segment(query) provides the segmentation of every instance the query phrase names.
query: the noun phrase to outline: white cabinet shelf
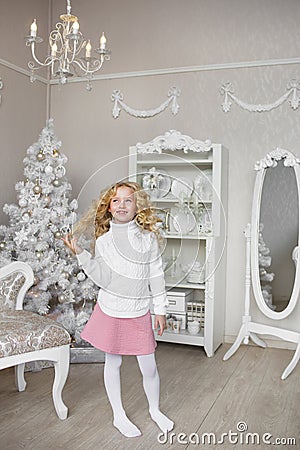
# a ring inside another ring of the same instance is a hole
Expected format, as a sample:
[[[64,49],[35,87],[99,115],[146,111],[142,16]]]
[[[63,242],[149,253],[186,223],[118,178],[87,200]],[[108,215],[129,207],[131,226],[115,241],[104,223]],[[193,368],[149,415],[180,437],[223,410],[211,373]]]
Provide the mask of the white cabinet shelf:
[[[179,201],[179,199],[178,198],[170,197],[165,197],[161,198],[151,198],[150,200],[158,204],[163,203],[178,203]],[[205,204],[212,204],[212,201],[210,200],[204,200],[200,203]]]
[[[224,328],[226,257],[227,168],[227,152],[221,144],[207,144],[207,142],[198,141],[177,131],[172,130],[147,143],[134,146],[129,148],[129,180],[138,182],[154,195],[150,195],[152,204],[167,217],[163,234],[166,244],[163,253],[166,268],[165,272],[166,288],[192,289],[193,299],[192,303],[204,305],[204,327],[195,336],[188,332],[187,327],[179,332],[167,331],[160,337],[155,331],[155,336],[158,341],[203,346],[208,356],[212,356],[217,347],[223,342]],[[195,283],[187,282],[193,268],[204,267],[203,283]],[[188,180],[185,186],[192,185],[191,190],[179,199],[175,194],[181,180]],[[204,211],[208,211],[209,224],[203,222]],[[202,181],[209,192],[204,194],[202,187]],[[193,216],[192,224],[185,221]],[[184,232],[178,232],[178,222],[181,228]],[[191,317],[187,310],[187,323]],[[176,189],[172,187],[175,179]],[[169,192],[162,191],[170,187]],[[148,183],[149,178],[152,184]],[[169,306],[168,311],[172,312]]]
[[[185,344],[199,346],[204,346],[205,340],[204,333],[202,329],[199,334],[193,335],[184,330],[177,333],[165,331],[163,335],[159,336],[156,330],[154,333],[157,341],[172,342],[170,343]]]
[[[179,165],[186,166],[188,163],[191,164],[199,165],[206,166],[204,165],[211,166],[213,162],[207,159],[199,160],[201,159],[192,158],[194,159],[184,160],[175,160],[169,159],[161,160],[157,159],[149,160],[141,160],[137,161],[137,166],[152,166],[156,165],[163,166],[165,165],[170,166],[181,166]]]
[[[163,236],[167,239],[180,239],[199,240],[205,240],[211,237],[212,237],[212,235],[208,235],[192,234],[192,233],[184,235],[185,234],[175,233],[174,234],[168,233],[163,233]]]
[[[166,287],[169,288],[173,288],[175,284],[177,288],[183,288],[200,289],[205,290],[205,283],[199,284],[201,283],[197,283],[181,282],[174,282],[174,280],[169,280],[167,277],[166,280]]]

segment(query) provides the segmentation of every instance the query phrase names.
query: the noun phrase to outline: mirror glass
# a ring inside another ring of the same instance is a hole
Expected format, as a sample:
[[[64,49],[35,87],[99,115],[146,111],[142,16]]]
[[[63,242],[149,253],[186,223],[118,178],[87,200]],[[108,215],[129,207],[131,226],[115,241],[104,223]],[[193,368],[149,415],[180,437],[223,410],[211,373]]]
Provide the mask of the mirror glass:
[[[266,305],[275,312],[280,312],[285,310],[290,300],[292,293],[294,284],[296,268],[293,258],[293,251],[298,244],[298,230],[299,226],[298,221],[299,214],[298,207],[299,202],[298,195],[296,175],[293,167],[287,167],[283,165],[283,160],[279,160],[276,167],[270,167],[265,170],[265,175],[262,190],[259,221],[258,256],[259,274],[261,290]]]

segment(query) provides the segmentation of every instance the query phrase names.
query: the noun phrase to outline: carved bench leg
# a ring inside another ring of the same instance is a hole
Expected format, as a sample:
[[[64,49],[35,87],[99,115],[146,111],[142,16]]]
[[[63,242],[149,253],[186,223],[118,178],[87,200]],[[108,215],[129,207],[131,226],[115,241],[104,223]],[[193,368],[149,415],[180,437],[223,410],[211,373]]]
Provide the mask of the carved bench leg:
[[[68,410],[67,406],[63,403],[62,396],[62,391],[64,387],[68,374],[69,370],[69,363],[70,353],[69,346],[64,346],[59,349],[57,361],[54,361],[55,376],[53,386],[52,393],[54,405],[58,416],[61,420],[67,419]]]
[[[25,363],[23,363],[16,366],[15,367],[15,381],[17,390],[20,392],[24,391],[26,387],[26,382],[24,376]]]

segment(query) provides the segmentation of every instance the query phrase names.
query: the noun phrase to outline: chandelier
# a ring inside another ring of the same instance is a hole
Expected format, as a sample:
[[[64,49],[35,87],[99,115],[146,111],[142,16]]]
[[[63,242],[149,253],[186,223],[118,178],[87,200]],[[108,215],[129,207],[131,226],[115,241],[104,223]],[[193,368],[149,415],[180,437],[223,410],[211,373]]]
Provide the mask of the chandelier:
[[[25,37],[26,46],[30,46],[32,56],[34,60],[29,62],[28,66],[31,72],[30,81],[35,82],[35,71],[43,67],[49,67],[51,70],[51,76],[58,78],[60,84],[65,84],[70,77],[75,76],[82,77],[87,80],[87,90],[91,91],[91,80],[94,73],[100,70],[105,60],[110,60],[110,51],[106,49],[106,38],[103,32],[100,38],[99,48],[95,49],[96,57],[92,57],[92,47],[90,41],[85,39],[79,29],[79,22],[77,17],[71,14],[71,1],[67,0],[67,13],[60,15],[61,22],[57,23],[54,30],[50,32],[49,39],[50,55],[46,56],[44,62],[39,61],[35,53],[36,44],[43,42],[43,39],[37,35],[37,24],[35,18],[31,25],[30,30],[30,36]]]

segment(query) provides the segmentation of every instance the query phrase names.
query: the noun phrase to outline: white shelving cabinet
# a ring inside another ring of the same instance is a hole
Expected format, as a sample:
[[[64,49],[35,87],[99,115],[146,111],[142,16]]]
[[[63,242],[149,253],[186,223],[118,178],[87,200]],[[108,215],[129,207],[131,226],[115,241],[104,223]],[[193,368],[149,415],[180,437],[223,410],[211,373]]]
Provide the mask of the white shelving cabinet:
[[[156,340],[199,346],[203,346],[208,356],[213,356],[214,352],[223,341],[226,282],[226,228],[227,194],[227,150],[220,144],[213,144],[209,141],[196,140],[175,130],[171,130],[147,143],[143,144],[139,143],[129,148],[129,179],[145,185],[145,180],[149,178],[149,170],[153,169],[152,173],[163,175],[156,183],[157,189],[148,189],[151,195],[152,204],[158,208],[158,213],[166,214],[168,221],[163,231],[166,243],[163,253],[163,261],[168,262],[165,274],[167,290],[188,288],[193,290],[193,302],[204,304],[204,326],[196,336],[189,333],[187,327],[179,332],[167,331],[161,336],[156,335]],[[187,280],[189,271],[195,262],[204,268],[204,281],[197,283],[192,283]],[[200,192],[195,181],[208,173],[210,174],[211,195],[206,199]],[[175,219],[179,217],[184,219],[185,215],[193,218],[194,227],[190,226],[187,233],[186,221],[181,228]],[[210,230],[203,228],[202,217],[199,213],[199,205],[203,211],[209,211],[206,215],[210,221]],[[175,180],[177,189],[182,183],[185,194],[176,197]],[[176,257],[176,271],[173,263]],[[169,307],[170,315],[173,307]],[[193,186],[192,192],[189,186]]]

